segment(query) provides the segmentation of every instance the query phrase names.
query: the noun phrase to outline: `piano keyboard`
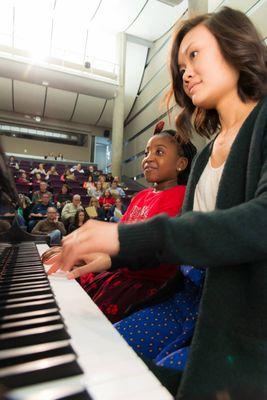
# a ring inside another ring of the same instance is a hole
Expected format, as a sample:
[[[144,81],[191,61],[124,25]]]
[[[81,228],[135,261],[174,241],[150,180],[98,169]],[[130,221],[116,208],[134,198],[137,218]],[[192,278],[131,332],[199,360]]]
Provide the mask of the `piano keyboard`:
[[[81,400],[85,399],[100,400],[170,400],[172,397],[120,336],[111,324],[83,290],[76,281],[67,280],[64,273],[58,272],[48,279],[39,256],[47,249],[47,245],[37,245],[32,242],[25,242],[12,246],[1,243],[0,250],[0,390],[6,390],[6,399],[23,400]]]

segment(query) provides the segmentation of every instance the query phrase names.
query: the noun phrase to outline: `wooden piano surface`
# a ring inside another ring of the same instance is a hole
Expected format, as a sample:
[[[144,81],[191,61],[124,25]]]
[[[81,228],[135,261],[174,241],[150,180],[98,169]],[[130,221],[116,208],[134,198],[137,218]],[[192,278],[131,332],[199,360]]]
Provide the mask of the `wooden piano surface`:
[[[94,400],[171,400],[172,396],[160,383],[118,333],[112,325],[75,280],[66,280],[65,274],[61,272],[49,277],[56,299],[71,337],[71,343],[78,356],[78,362],[84,372],[84,377],[63,379],[62,387],[84,385]],[[51,383],[38,385],[17,390],[13,392],[14,399],[27,398],[27,400],[35,400],[34,394],[38,393],[38,399],[49,400],[49,395],[55,395],[55,384]],[[40,255],[47,249],[47,245],[37,245]]]

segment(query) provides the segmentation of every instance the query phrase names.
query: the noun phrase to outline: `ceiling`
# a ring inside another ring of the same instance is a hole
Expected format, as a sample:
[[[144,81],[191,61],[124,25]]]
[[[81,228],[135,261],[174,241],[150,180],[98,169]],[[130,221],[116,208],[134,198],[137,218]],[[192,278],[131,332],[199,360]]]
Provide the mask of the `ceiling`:
[[[126,33],[125,103],[124,116],[129,114],[139,88],[145,66],[148,49],[152,43],[169,30],[187,7],[187,1],[171,0],[168,2],[179,5],[171,6],[159,0],[1,0],[0,5],[0,121],[37,126],[51,129],[101,133],[105,129],[110,129],[112,125],[113,103],[118,85],[117,77],[118,73],[116,42],[116,34],[121,31]],[[36,116],[40,117],[37,123]]]

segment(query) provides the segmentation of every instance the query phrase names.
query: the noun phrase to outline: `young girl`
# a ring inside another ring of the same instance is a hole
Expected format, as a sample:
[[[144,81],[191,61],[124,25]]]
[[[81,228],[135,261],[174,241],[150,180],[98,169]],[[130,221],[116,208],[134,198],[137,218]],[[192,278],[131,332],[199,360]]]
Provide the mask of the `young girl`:
[[[222,397],[234,399],[264,399],[267,395],[267,320],[266,316],[267,298],[267,130],[267,48],[249,19],[241,12],[226,7],[216,13],[199,16],[184,23],[175,36],[171,54],[172,91],[177,102],[184,109],[177,119],[177,131],[186,137],[194,127],[197,133],[209,137],[217,132],[214,139],[205,147],[196,160],[190,176],[182,217],[173,219],[161,215],[141,224],[106,224],[90,221],[74,235],[64,239],[62,253],[54,258],[53,271],[60,267],[69,271],[78,259],[87,257],[87,265],[72,273],[71,278],[88,271],[102,271],[111,267],[110,255],[120,255],[113,260],[112,269],[124,263],[131,267],[163,262],[187,264],[207,269],[199,316],[187,364],[176,399],[212,399]],[[169,370],[162,369],[155,371],[163,380]],[[178,387],[181,375],[177,375],[176,382]]]

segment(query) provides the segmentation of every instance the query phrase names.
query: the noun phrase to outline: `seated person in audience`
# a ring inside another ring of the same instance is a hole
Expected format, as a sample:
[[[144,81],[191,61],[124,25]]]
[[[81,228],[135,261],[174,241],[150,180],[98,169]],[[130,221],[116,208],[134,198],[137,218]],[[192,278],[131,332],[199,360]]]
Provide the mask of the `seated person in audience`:
[[[63,154],[62,153],[58,153],[57,158],[59,160],[63,160],[64,158]]]
[[[95,185],[95,189],[93,189],[91,195],[99,200],[103,195],[104,189],[103,191],[102,183],[99,181],[97,181]]]
[[[87,189],[87,193],[89,197],[93,196],[93,194],[95,190],[95,186],[93,178],[93,176],[94,175],[90,174],[87,181],[83,183],[83,188],[86,189]]]
[[[56,172],[56,168],[55,166],[51,166],[48,172],[47,173],[47,174],[45,178],[46,180],[50,180],[49,179],[51,175],[53,176],[57,176],[59,175],[57,171]]]
[[[110,222],[120,222],[120,221],[122,217],[125,213],[127,209],[125,205],[122,202],[121,198],[119,196],[115,201],[115,205],[112,206],[109,211],[107,217]]]
[[[37,223],[34,227],[31,232],[33,234],[44,235],[48,235],[50,238],[50,244],[53,245],[60,244],[60,243],[62,236],[66,235],[66,231],[63,223],[59,221],[58,220],[59,215],[55,207],[48,207],[47,212],[47,218],[38,222]]]
[[[10,156],[9,159],[8,164],[9,166],[14,168],[18,170],[19,169],[19,165],[17,161],[18,160],[15,160],[14,156]]]
[[[68,232],[70,233],[82,226],[89,218],[88,214],[83,210],[79,209],[81,210],[77,210],[76,213],[72,222],[70,222]]]
[[[62,210],[65,205],[66,204],[71,202],[73,197],[69,187],[67,184],[63,184],[61,189],[58,195],[57,194],[55,200],[58,209]]]
[[[32,181],[32,183],[36,185],[36,184],[40,184],[41,180],[42,182],[42,177],[40,173],[36,173],[33,178]]]
[[[43,193],[41,198],[41,202],[37,202],[33,207],[29,215],[29,222],[28,227],[29,232],[31,232],[31,231],[37,222],[38,220],[43,219],[47,217],[47,213],[48,207],[52,205],[50,199],[51,201],[51,198],[48,193]]]
[[[84,174],[84,170],[82,168],[81,164],[77,164],[77,165],[72,167],[70,170],[72,172],[76,171],[77,172]]]
[[[103,190],[109,189],[110,188],[110,184],[107,182],[106,181],[106,176],[102,174],[100,175],[99,176],[98,181],[101,182]]]
[[[125,197],[125,193],[123,189],[120,187],[119,187],[117,182],[113,180],[113,183],[112,181],[110,191],[113,197],[116,198],[120,197],[124,198]]]
[[[121,223],[131,223],[146,220],[157,214],[166,213],[171,216],[175,216],[180,213],[192,160],[196,153],[196,148],[192,143],[182,144],[176,140],[174,131],[167,130],[151,138],[148,142],[142,166],[146,180],[154,186],[139,192],[132,200],[126,212],[121,220]],[[105,272],[98,274],[87,274],[79,278],[82,286],[113,324],[124,317],[128,307],[148,298],[154,293],[169,279],[176,275],[178,266],[162,264],[161,266],[142,271],[133,271],[125,267],[113,272]]]
[[[18,213],[24,220],[24,225],[26,225],[26,221],[27,221],[29,216],[31,204],[31,201],[29,197],[23,194],[19,194],[19,204]]]
[[[91,197],[88,208],[86,209],[88,214],[89,214],[90,219],[93,219],[104,220],[105,216],[103,209],[101,208],[99,204],[99,200],[95,197]]]
[[[29,186],[33,184],[29,181],[29,180],[27,176],[27,173],[25,172],[21,172],[20,176],[16,181],[17,183]]]
[[[71,218],[75,216],[77,211],[81,209],[83,210],[83,208],[81,204],[81,196],[77,194],[74,194],[71,203],[67,203],[63,208],[61,214],[62,221],[67,225],[69,224]]]
[[[40,187],[39,191],[34,192],[32,196],[32,203],[40,203],[42,202],[42,198],[44,194],[50,195],[49,196],[51,201],[52,199],[52,193],[47,190],[48,185],[47,184],[46,182],[42,181],[40,183]]]
[[[89,165],[88,168],[89,175],[92,175],[93,176],[93,180],[95,183],[98,179],[98,174],[93,165]]]
[[[108,173],[106,177],[106,181],[111,184],[113,182],[114,178],[111,173]]]
[[[66,168],[63,174],[61,175],[60,180],[64,182],[69,180],[71,181],[75,181],[76,179],[76,178],[73,172],[71,172],[69,168]]]
[[[111,194],[110,190],[108,189],[107,188],[104,192],[104,193],[99,199],[99,203],[103,210],[105,215],[105,218],[107,218],[107,215],[112,206],[115,204],[115,199]]]
[[[39,166],[34,168],[30,173],[33,174],[37,174],[37,173],[41,174],[46,175],[46,170],[45,172],[44,166],[41,162],[39,165]]]

